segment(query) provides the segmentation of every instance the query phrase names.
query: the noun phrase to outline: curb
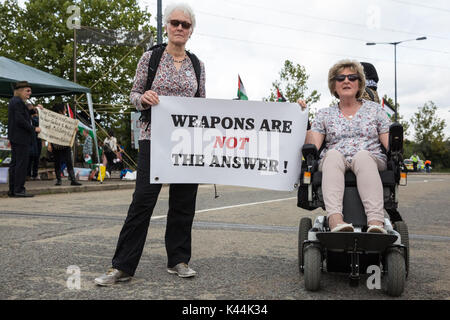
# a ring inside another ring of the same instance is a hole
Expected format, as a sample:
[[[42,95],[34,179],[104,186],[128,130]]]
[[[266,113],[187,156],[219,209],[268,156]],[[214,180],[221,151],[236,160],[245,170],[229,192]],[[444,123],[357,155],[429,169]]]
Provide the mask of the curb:
[[[31,189],[27,189],[27,192],[34,195],[59,194],[64,193],[87,192],[96,191],[123,190],[128,189],[135,189],[135,184],[133,180],[133,183],[111,184],[84,185],[80,186],[58,186],[52,187]],[[0,191],[0,198],[4,198],[8,197],[8,191]]]

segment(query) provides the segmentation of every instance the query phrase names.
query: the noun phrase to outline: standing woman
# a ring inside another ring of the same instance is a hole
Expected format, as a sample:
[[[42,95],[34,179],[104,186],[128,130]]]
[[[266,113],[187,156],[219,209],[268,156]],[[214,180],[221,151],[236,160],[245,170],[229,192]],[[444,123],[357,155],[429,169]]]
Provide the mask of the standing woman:
[[[136,74],[130,98],[138,111],[147,110],[152,107],[158,107],[159,96],[205,97],[205,73],[204,64],[200,61],[200,81],[197,83],[193,62],[185,50],[185,46],[192,34],[195,24],[195,16],[191,8],[184,4],[175,4],[166,7],[164,14],[164,24],[168,39],[168,43],[163,52],[150,89],[146,89],[148,78],[149,63],[152,55],[157,49],[145,52],[138,63]],[[111,267],[106,273],[95,279],[95,283],[99,285],[111,285],[117,282],[130,280],[134,275],[144,248],[151,216],[161,189],[162,184],[150,184],[150,150],[151,122],[143,120],[140,134],[138,164],[136,186],[132,202],[129,208],[127,217],[121,230]],[[191,256],[191,232],[195,211],[196,199],[198,184],[171,184],[169,191],[169,206],[165,237],[166,250],[168,258],[167,271],[182,277],[191,277],[196,275],[195,271],[188,266]]]

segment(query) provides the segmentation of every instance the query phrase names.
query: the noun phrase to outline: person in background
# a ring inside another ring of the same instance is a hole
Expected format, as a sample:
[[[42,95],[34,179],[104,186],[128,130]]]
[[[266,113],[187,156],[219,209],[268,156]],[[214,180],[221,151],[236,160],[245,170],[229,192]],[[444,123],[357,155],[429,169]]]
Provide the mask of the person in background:
[[[379,78],[376,69],[373,65],[373,64],[366,62],[361,62],[362,67],[363,66],[366,79],[366,85],[362,98],[363,99],[376,102],[376,103],[380,103],[380,99],[378,95],[377,88],[379,80]]]
[[[424,164],[425,165],[425,169],[427,173],[430,173],[431,169],[431,162],[430,160],[426,160]]]
[[[411,158],[411,159],[413,163],[413,171],[416,172],[418,171],[418,157],[416,153],[414,153]]]
[[[92,167],[93,144],[92,138],[87,130],[83,130],[83,135],[85,138],[85,140],[83,144],[83,154],[85,161],[88,165],[90,167]]]
[[[166,8],[164,14],[164,23],[168,38],[168,44],[144,53],[138,64],[135,78],[130,97],[131,101],[139,111],[151,108],[158,108],[159,96],[198,97],[205,98],[205,72],[204,65],[200,60],[200,79],[198,83],[192,60],[185,50],[185,45],[191,36],[195,26],[195,16],[191,8],[184,4],[173,4]],[[150,184],[150,144],[151,126],[149,120],[145,120],[142,124],[140,137],[136,186],[132,202],[129,208],[127,217],[120,233],[111,268],[104,274],[94,280],[95,284],[104,286],[130,280],[134,275],[143,251],[147,236],[150,220],[162,186],[161,184]],[[169,188],[169,206],[165,238],[165,243],[167,255],[167,272],[186,278],[196,276],[197,272],[188,266],[191,256],[191,236],[194,217],[198,184],[171,184]],[[149,61],[154,52],[163,53],[150,89],[146,89],[148,79]]]
[[[33,195],[26,192],[25,185],[30,149],[35,133],[40,133],[40,128],[33,126],[28,108],[25,103],[30,97],[32,93],[31,85],[26,81],[20,81],[14,84],[14,95],[9,102],[8,109],[8,138],[11,144],[11,153],[12,157],[9,169],[9,189],[8,196],[13,197],[33,197]]]
[[[114,136],[114,132],[110,129],[108,131],[108,136],[104,139],[103,148],[104,149],[103,164],[106,168],[106,172],[111,176],[112,169],[117,155],[118,147],[117,142],[117,138]]]
[[[55,161],[55,171],[57,182],[54,184],[58,186],[62,185],[61,176],[62,178],[62,171],[61,166],[63,162],[66,164],[69,177],[72,186],[81,186],[82,184],[77,181],[74,172],[72,161],[71,152],[71,148],[68,146],[64,146],[56,144],[50,143],[48,145],[48,151],[53,153]],[[58,103],[53,105],[53,111],[62,114],[66,116],[67,110],[66,106],[62,103]]]
[[[31,145],[30,150],[30,156],[27,173],[27,179],[28,177],[32,180],[40,180],[40,177],[38,175],[39,162],[42,148],[42,141],[35,132]],[[42,108],[41,104],[35,107],[31,104],[27,104],[28,110],[29,108],[32,123],[34,127],[39,127],[39,116],[37,108]]]

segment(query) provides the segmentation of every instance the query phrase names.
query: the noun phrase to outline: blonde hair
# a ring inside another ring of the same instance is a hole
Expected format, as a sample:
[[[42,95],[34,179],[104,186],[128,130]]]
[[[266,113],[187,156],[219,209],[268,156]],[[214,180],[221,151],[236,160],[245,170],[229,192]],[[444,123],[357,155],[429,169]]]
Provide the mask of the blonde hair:
[[[339,96],[336,91],[336,82],[335,77],[339,75],[345,68],[349,68],[358,75],[359,79],[359,89],[356,95],[356,99],[360,99],[365,91],[366,81],[363,67],[360,62],[355,60],[345,59],[339,61],[334,65],[330,69],[328,75],[328,85],[330,92],[334,96],[339,99]]]

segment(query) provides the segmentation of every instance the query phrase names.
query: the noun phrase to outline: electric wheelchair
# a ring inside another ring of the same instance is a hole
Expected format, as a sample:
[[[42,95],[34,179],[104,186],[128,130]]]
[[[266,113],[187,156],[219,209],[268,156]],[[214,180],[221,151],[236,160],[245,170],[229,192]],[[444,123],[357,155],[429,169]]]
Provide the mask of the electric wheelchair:
[[[374,233],[367,233],[367,218],[356,185],[356,177],[352,171],[345,172],[345,189],[343,203],[343,209],[344,221],[353,224],[356,232],[330,232],[326,215],[317,217],[314,222],[309,218],[302,218],[299,225],[298,244],[298,263],[300,274],[303,273],[305,288],[309,291],[319,290],[322,272],[336,272],[349,274],[350,286],[358,286],[361,273],[365,273],[369,266],[378,266],[382,276],[381,280],[383,288],[390,296],[400,296],[403,292],[409,269],[409,245],[408,228],[398,212],[398,185],[406,185],[406,175],[403,165],[403,127],[398,123],[394,123],[390,126],[388,150],[383,150],[387,156],[387,170],[379,172],[383,185],[384,207],[390,218],[385,218],[385,228],[388,234]],[[298,207],[312,211],[320,207],[325,210],[321,186],[322,172],[318,171],[319,153],[315,145],[307,144],[302,147],[303,158],[298,197]]]

